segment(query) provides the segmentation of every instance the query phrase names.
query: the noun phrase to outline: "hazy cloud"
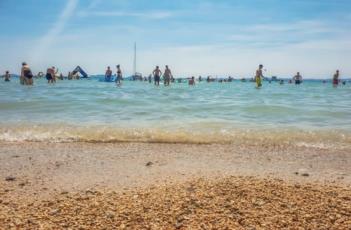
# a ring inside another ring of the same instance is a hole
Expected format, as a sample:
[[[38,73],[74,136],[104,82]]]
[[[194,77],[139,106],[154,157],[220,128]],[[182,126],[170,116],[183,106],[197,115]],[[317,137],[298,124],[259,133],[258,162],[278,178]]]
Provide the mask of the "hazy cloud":
[[[158,11],[140,12],[120,11],[81,11],[83,12],[79,12],[78,16],[85,17],[89,16],[102,17],[136,17],[141,18],[158,19],[162,19],[171,17],[175,14],[174,13],[170,11]]]
[[[49,50],[51,46],[55,41],[60,34],[61,34],[70,18],[71,18],[74,12],[78,5],[78,0],[67,0],[65,7],[59,16],[57,21],[56,22],[49,30],[45,35],[41,37],[38,43],[40,43],[35,48],[35,52],[33,52],[34,55],[31,61],[35,63],[40,62],[40,61]]]

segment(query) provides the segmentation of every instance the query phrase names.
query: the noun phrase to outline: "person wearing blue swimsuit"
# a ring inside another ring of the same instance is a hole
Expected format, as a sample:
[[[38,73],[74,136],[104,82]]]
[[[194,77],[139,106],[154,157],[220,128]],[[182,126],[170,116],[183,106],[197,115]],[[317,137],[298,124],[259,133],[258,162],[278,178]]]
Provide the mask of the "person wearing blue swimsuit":
[[[110,68],[110,66],[108,66],[106,71],[105,74],[105,81],[109,82],[110,81],[111,81],[112,76],[112,72]]]

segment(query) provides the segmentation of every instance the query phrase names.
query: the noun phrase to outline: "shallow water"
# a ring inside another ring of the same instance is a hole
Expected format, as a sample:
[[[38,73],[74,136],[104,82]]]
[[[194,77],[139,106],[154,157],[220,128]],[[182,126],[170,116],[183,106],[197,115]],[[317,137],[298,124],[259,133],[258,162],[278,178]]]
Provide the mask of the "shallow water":
[[[0,141],[78,141],[111,142],[126,141],[200,143],[229,143],[233,142],[248,143],[293,143],[301,145],[330,146],[348,146],[351,142],[351,83],[334,89],[330,83],[324,84],[320,81],[306,81],[300,86],[289,84],[280,85],[276,82],[265,82],[262,89],[256,89],[254,83],[236,81],[229,83],[210,83],[202,82],[193,87],[183,83],[175,83],[169,87],[157,87],[146,82],[137,82],[125,81],[121,88],[112,83],[99,82],[97,77],[89,80],[69,81],[59,81],[54,85],[48,85],[44,79],[36,80],[33,87],[20,86],[17,79],[12,79],[11,83],[0,82]]]

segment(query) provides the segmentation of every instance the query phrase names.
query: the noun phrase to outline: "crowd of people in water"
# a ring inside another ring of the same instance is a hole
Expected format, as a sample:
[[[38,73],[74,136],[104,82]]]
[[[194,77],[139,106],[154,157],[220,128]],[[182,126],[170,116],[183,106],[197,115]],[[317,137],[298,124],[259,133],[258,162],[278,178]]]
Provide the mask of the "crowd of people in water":
[[[143,77],[139,75],[132,76],[132,80],[146,81],[150,83],[154,82],[154,85],[159,86],[162,78],[165,86],[169,86],[171,82],[172,83],[176,82],[181,83],[182,79],[180,78],[176,79],[174,78],[171,70],[167,64],[163,73],[158,65],[148,77]],[[20,84],[25,85],[33,85],[33,78],[40,78],[44,76],[43,72],[39,72],[35,77],[26,61],[22,63],[21,73],[19,77]],[[110,66],[107,67],[105,74],[105,81],[109,82],[114,81],[118,87],[122,84],[123,78],[122,70],[120,65],[116,65],[116,70],[115,79],[113,80],[114,75],[112,70]],[[255,82],[257,88],[262,88],[262,80],[267,80],[270,84],[272,80],[273,81],[279,81],[280,84],[284,84],[284,80],[278,80],[275,76],[270,79],[264,77],[263,72],[263,66],[264,65],[260,64],[257,70],[254,78],[250,79],[251,82]],[[58,75],[58,69],[53,66],[48,68],[45,75],[49,85],[56,83],[56,79],[64,80],[64,76],[62,74]],[[339,79],[340,74],[338,69],[333,76],[332,81],[333,86],[336,87],[341,83],[345,86],[346,82]],[[299,71],[297,74],[288,81],[289,84],[293,84],[299,85],[303,83],[303,79]],[[230,76],[228,78],[222,79],[211,78],[211,76],[206,77],[206,82],[212,82],[216,81],[221,82],[231,82],[235,79]],[[67,76],[68,80],[80,79],[78,72],[69,72]],[[11,74],[7,70],[3,76],[5,82],[9,82],[11,78]],[[187,78],[189,85],[196,85],[196,80],[194,76]],[[197,80],[200,82],[204,80],[200,75]],[[241,81],[245,82],[247,80],[242,77]],[[323,82],[324,83],[328,82],[325,79]]]

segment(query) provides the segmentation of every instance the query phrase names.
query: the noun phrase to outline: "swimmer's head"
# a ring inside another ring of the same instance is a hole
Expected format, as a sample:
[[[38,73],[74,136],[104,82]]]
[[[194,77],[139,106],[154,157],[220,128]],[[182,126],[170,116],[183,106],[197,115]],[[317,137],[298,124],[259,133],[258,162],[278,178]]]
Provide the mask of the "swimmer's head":
[[[168,65],[164,66],[168,69]]]
[[[24,66],[28,64],[26,62],[22,62],[22,66]]]
[[[156,66],[156,69],[159,69],[159,66]]]
[[[263,66],[262,63],[261,65],[260,63],[259,68],[261,68],[262,70]]]
[[[7,74],[9,74],[9,71],[4,72]]]
[[[119,64],[115,67],[120,68],[120,65]]]

